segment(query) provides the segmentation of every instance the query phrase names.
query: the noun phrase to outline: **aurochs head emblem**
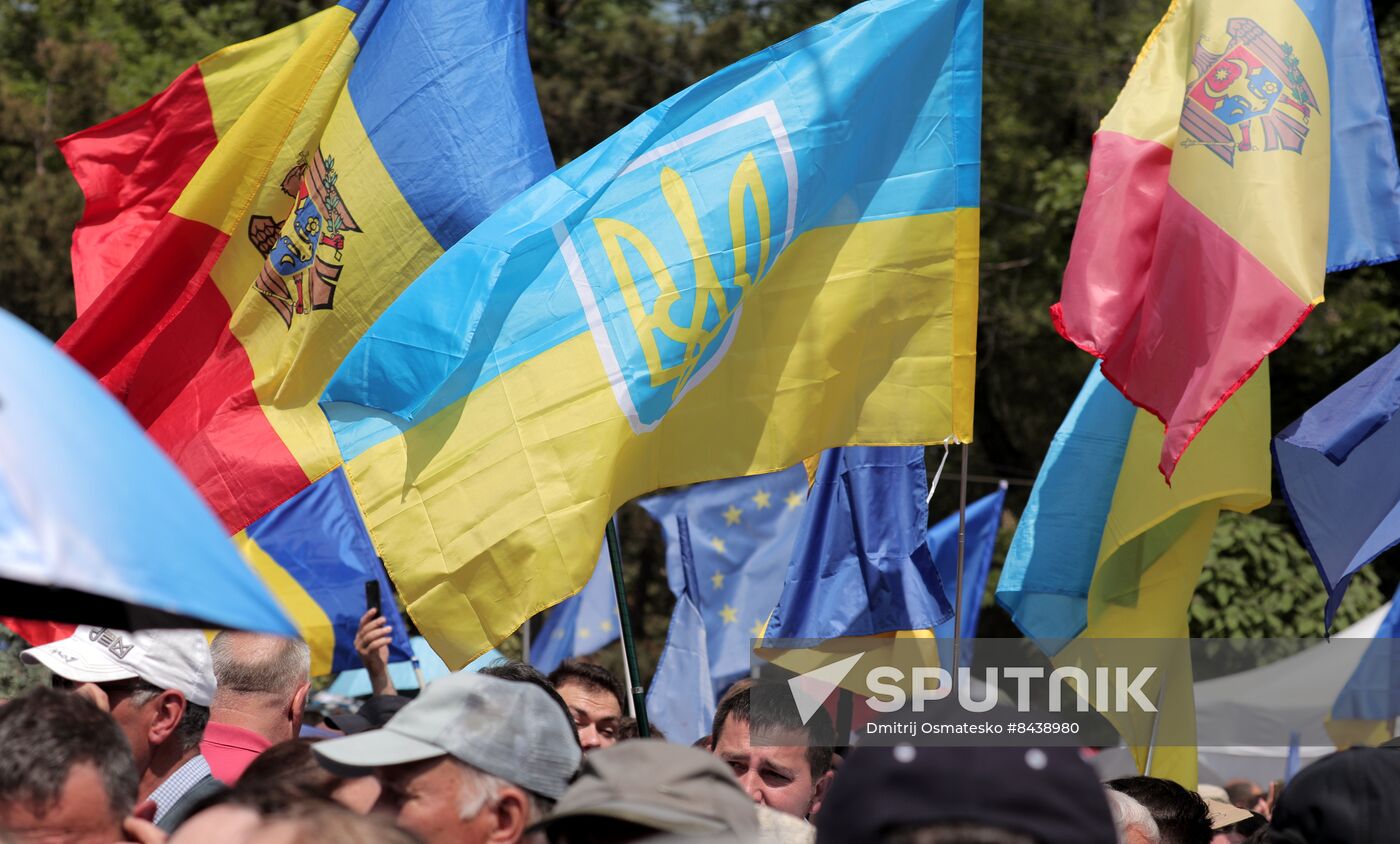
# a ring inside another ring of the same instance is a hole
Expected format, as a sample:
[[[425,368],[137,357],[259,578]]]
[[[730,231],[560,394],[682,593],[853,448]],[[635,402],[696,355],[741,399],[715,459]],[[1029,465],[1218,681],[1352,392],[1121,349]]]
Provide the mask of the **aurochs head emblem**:
[[[744,301],[772,270],[778,256],[794,237],[798,191],[795,160],[777,108],[771,100],[724,118],[636,157],[625,166],[593,206],[597,214],[570,229],[556,227],[560,248],[617,399],[635,432],[650,431],[672,407],[719,365],[737,332]]]
[[[250,218],[248,232],[249,240],[267,258],[253,286],[290,327],[295,316],[313,311],[332,308],[343,265],[346,233],[360,231],[337,189],[334,158],[324,157],[319,148],[309,160],[304,157],[284,176],[281,187],[294,201],[291,213],[280,223],[269,216],[255,215]]]
[[[1232,167],[1236,153],[1283,150],[1301,154],[1309,129],[1307,124],[1312,113],[1320,108],[1291,44],[1280,44],[1252,19],[1231,18],[1226,29],[1230,39],[1223,53],[1214,53],[1202,43],[1196,45],[1193,61],[1198,76],[1187,88],[1180,127],[1191,137],[1182,146],[1203,146]]]

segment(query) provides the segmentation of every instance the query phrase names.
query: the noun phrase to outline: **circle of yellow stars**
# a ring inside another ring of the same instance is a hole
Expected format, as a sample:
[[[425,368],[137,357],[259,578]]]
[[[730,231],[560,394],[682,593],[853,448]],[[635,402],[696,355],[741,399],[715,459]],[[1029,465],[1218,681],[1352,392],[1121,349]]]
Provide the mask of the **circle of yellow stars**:
[[[774,507],[773,495],[768,489],[759,489],[748,500],[757,512]],[[725,527],[740,526],[743,522],[744,510],[732,502],[722,513]],[[807,496],[800,490],[794,490],[781,499],[789,512],[803,506]],[[738,623],[738,610],[726,602],[718,612],[724,625]],[[761,638],[766,627],[766,618],[760,618],[755,620],[749,632],[753,638]],[[707,543],[720,554],[724,554],[728,551],[724,539],[715,535]],[[722,589],[726,580],[723,572],[714,572],[710,578],[712,586],[716,591]]]

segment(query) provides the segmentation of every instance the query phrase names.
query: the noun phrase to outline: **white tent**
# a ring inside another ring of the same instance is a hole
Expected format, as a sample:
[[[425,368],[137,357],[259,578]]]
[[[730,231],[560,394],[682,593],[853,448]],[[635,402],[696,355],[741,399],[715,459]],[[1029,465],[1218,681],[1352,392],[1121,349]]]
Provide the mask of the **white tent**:
[[[1246,778],[1262,784],[1284,776],[1290,735],[1296,732],[1300,738],[1300,761],[1303,766],[1335,750],[1324,726],[1324,717],[1356,667],[1365,648],[1325,641],[1290,657],[1254,669],[1197,683],[1195,689],[1198,734],[1206,745],[1199,750],[1200,781],[1221,784],[1231,779]],[[1093,763],[1104,779],[1137,773],[1130,756],[1123,747],[1101,753]],[[1350,627],[1333,635],[1332,639],[1373,639],[1390,608],[1389,602]],[[1230,736],[1232,743],[1223,747],[1209,737]]]

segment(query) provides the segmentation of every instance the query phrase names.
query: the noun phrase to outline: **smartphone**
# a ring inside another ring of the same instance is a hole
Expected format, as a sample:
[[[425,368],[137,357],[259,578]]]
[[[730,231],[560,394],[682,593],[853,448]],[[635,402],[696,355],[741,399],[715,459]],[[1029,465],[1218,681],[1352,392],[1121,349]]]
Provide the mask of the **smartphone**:
[[[378,615],[382,615],[380,583],[377,579],[365,580],[364,586],[367,609],[374,609]]]

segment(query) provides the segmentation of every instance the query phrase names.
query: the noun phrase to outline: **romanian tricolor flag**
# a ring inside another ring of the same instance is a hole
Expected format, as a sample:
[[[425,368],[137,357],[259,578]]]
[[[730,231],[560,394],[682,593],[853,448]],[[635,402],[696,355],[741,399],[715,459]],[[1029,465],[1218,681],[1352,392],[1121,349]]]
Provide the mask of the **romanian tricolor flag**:
[[[1260,377],[1248,381],[1223,407],[1180,463],[1173,486],[1162,485],[1155,466],[1165,438],[1159,423],[1145,411],[1133,407],[1095,367],[1052,441],[1009,550],[997,589],[997,599],[1025,635],[1054,657],[1074,639],[1185,639],[1188,635],[1188,611],[1221,511],[1249,512],[1271,501],[1269,386],[1266,361]],[[1194,735],[1195,713],[1190,672],[1178,672],[1147,692],[1158,700],[1164,735]],[[1195,747],[1158,747],[1151,773],[1195,786]],[[1107,713],[1144,766],[1156,725]]]
[[[1062,300],[1051,311],[1060,334],[1103,360],[1102,374],[1133,403],[1153,413],[1167,427],[1158,467],[1169,480],[1186,447],[1221,406],[1322,300],[1324,273],[1395,259],[1400,253],[1400,177],[1368,0],[1175,0],[1143,49],[1122,93],[1096,134],[1087,187],[1063,285]]]
[[[284,30],[219,51],[195,65],[142,107],[59,142],[88,203],[72,244],[80,318],[59,344],[106,385],[184,471],[234,534],[340,464],[340,453],[316,401],[331,375],[359,336],[408,283],[496,207],[553,169],[525,53],[523,0],[348,0]]]
[[[459,666],[515,630],[525,618],[582,588],[592,574],[606,520],[627,500],[657,488],[780,470],[833,445],[918,443],[971,439],[977,296],[981,8],[979,0],[874,0],[727,68],[672,97],[511,202],[453,247],[391,306],[346,359],[328,388],[326,405],[369,527],[413,616],[447,664]]]

